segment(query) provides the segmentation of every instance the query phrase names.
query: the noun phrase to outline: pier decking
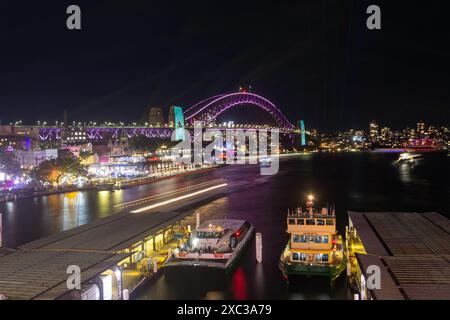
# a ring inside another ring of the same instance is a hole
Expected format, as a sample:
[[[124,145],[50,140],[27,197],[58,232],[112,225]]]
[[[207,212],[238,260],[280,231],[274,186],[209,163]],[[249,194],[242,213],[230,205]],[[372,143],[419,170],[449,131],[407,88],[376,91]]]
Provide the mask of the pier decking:
[[[353,261],[350,265],[352,276],[362,296],[371,299],[450,299],[450,221],[438,213],[368,212],[370,213],[349,212],[349,230],[348,235],[350,255]],[[366,279],[371,276],[366,272],[371,265],[379,266],[381,273],[381,289],[371,289],[361,282],[361,275]]]

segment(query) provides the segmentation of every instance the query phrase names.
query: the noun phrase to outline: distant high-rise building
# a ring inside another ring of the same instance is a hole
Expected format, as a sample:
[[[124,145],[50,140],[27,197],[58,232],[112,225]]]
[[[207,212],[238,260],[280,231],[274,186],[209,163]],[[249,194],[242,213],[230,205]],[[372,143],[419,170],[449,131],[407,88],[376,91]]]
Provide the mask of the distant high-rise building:
[[[371,141],[375,141],[378,139],[379,133],[379,126],[377,122],[375,121],[371,121],[369,124],[369,136]]]
[[[149,116],[149,125],[155,127],[160,127],[164,126],[164,119],[163,112],[162,108],[153,107],[150,109]]]
[[[417,123],[417,127],[416,132],[419,137],[423,137],[425,133],[425,123],[423,121],[420,121]]]
[[[381,136],[384,141],[390,140],[392,137],[392,132],[390,128],[386,127],[385,127],[381,129]]]

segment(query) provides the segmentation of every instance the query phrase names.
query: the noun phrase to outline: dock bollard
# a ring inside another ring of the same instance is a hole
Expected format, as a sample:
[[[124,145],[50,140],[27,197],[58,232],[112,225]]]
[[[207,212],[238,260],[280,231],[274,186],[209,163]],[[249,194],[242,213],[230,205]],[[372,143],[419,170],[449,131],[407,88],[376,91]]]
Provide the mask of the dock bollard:
[[[262,233],[258,232],[255,236],[256,246],[256,259],[258,263],[261,263],[263,258],[262,249]]]
[[[198,212],[196,212],[196,229],[198,229],[200,225],[200,213]]]

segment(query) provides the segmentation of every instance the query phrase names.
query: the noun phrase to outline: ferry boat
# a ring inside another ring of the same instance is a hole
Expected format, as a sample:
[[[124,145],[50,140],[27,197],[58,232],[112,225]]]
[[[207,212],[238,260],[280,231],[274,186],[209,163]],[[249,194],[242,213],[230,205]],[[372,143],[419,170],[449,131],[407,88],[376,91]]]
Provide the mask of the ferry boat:
[[[310,195],[306,204],[306,212],[300,207],[293,211],[288,210],[287,223],[287,231],[290,235],[290,239],[280,258],[279,267],[287,281],[292,276],[322,276],[329,277],[331,281],[335,280],[345,269],[346,263],[346,258],[344,252],[344,242],[342,236],[337,233],[336,226],[336,218],[334,208],[323,207],[320,211],[313,207],[314,196]]]
[[[270,167],[271,165],[272,159],[269,157],[263,157],[265,158],[260,158],[258,162],[260,167]]]
[[[421,155],[419,154],[413,154],[408,152],[404,152],[400,154],[398,160],[397,158],[397,163],[401,162],[405,162],[414,163],[416,158],[417,159],[421,157]]]
[[[223,269],[228,269],[233,265],[251,238],[254,232],[254,227],[248,222],[243,220],[221,219],[219,220],[212,220],[206,221],[200,225],[198,229],[193,230],[187,241],[181,246],[174,250],[171,256],[164,265],[164,267],[186,266],[199,267],[205,267]]]

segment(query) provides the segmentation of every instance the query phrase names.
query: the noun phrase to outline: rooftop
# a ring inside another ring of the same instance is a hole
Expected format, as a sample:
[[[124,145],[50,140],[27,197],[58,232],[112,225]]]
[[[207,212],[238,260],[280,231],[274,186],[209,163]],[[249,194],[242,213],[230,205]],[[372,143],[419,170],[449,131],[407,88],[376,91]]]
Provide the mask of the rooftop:
[[[371,265],[378,265],[381,270],[381,289],[371,290],[371,295],[377,299],[450,299],[450,220],[437,213],[373,212],[367,213],[349,212],[350,221],[357,231],[367,253],[368,254],[355,254],[363,272]]]
[[[214,220],[209,220],[202,222],[198,230],[202,231],[206,231],[210,230],[210,226],[216,228],[220,227],[222,229],[226,229],[237,230],[246,222],[245,220],[225,219],[218,219]]]
[[[66,272],[68,265],[78,265],[81,270],[82,284],[116,265],[131,253],[123,254],[124,250],[145,239],[156,234],[192,213],[191,206],[198,203],[220,195],[221,191],[214,191],[179,203],[167,206],[159,211],[153,210],[138,213],[124,212],[112,215],[82,226],[52,235],[29,243],[19,247],[19,250],[0,249],[0,293],[11,299],[56,299],[68,291],[66,284],[68,276]],[[179,208],[184,208],[180,211],[175,211]]]

